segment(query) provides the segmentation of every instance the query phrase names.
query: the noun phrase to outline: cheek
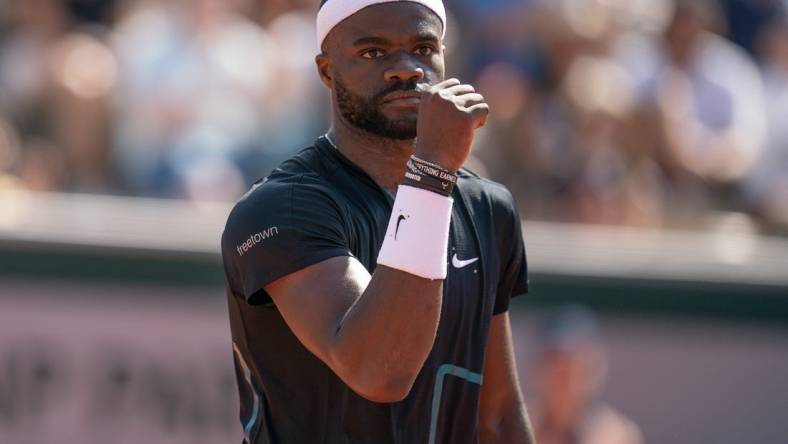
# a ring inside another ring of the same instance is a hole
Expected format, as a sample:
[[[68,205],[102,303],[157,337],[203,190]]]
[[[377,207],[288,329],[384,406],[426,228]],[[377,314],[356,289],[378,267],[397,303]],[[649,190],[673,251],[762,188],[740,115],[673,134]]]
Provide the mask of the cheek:
[[[340,72],[335,72],[335,90],[343,90],[348,94],[355,98],[360,98],[369,97],[371,92],[370,87],[369,75],[362,72],[360,72],[349,67],[347,67]]]
[[[382,73],[377,71],[369,66],[360,66],[358,67],[349,67],[341,78],[343,86],[358,97],[366,98],[368,100],[385,87]]]
[[[430,69],[431,69],[439,82],[445,79],[445,62],[444,53],[441,53],[434,56],[431,61],[430,65]]]

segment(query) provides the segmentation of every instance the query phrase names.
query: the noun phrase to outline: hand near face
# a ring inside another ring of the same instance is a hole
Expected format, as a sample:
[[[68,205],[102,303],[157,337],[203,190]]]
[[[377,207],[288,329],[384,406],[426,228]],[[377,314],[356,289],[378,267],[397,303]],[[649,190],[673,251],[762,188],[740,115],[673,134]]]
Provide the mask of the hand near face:
[[[469,155],[475,131],[486,123],[490,108],[481,94],[476,93],[474,87],[452,78],[432,86],[418,85],[422,94],[419,110],[417,133],[416,156],[435,163],[451,171],[458,171]]]

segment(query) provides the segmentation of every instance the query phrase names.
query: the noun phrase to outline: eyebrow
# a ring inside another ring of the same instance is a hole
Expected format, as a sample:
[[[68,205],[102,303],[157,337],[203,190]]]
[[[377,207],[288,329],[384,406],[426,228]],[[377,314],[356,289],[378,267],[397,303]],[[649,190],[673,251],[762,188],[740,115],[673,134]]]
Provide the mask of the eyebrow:
[[[388,46],[392,43],[387,39],[379,37],[364,37],[356,40],[353,44],[354,47],[372,45],[384,46]]]
[[[416,37],[416,41],[422,42],[426,41],[427,42],[435,43],[436,44],[440,42],[440,38],[435,34],[431,32],[419,32]]]
[[[366,46],[391,46],[392,42],[386,38],[378,37],[362,37],[353,42],[353,47]],[[429,42],[437,44],[440,40],[436,34],[429,32],[421,32],[415,36],[414,40],[420,42]]]

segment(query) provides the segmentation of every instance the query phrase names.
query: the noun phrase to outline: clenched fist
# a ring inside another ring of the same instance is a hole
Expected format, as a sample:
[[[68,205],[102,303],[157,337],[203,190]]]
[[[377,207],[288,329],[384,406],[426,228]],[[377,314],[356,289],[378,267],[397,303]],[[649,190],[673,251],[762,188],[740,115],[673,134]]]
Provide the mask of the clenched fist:
[[[452,78],[432,86],[419,85],[419,90],[422,94],[420,103],[415,154],[419,158],[435,163],[451,171],[458,171],[469,155],[475,131],[486,123],[489,107],[481,94],[476,93],[474,87]]]

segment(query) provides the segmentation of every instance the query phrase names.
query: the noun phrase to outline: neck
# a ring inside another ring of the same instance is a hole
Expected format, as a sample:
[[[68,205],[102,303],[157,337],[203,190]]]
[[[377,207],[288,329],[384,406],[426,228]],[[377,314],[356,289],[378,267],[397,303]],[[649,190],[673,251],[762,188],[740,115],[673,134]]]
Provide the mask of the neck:
[[[333,125],[328,134],[331,140],[342,154],[367,173],[379,186],[394,194],[404,175],[406,162],[414,151],[415,139],[405,140],[396,140],[384,138],[361,130],[347,123],[341,117],[335,116]]]

